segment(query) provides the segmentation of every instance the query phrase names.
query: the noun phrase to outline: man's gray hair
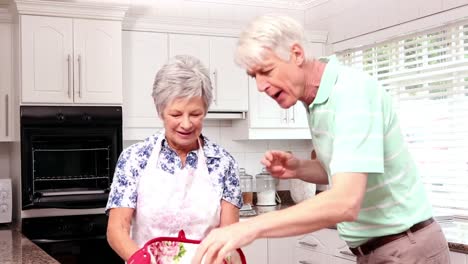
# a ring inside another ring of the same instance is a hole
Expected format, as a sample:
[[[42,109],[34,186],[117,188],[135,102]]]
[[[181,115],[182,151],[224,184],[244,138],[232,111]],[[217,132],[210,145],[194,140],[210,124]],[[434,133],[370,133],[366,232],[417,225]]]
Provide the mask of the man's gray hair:
[[[202,97],[205,107],[205,113],[206,113],[212,101],[212,88],[208,70],[201,62],[199,59],[189,55],[177,55],[173,57],[157,72],[153,86],[152,96],[154,100],[158,114],[161,116],[167,104],[178,98]]]
[[[284,60],[290,60],[290,49],[293,44],[298,44],[305,50],[304,30],[299,22],[289,17],[280,15],[264,15],[258,17],[252,21],[240,35],[237,46],[235,57],[236,63],[242,67],[248,69],[253,66],[260,65],[266,53],[266,49],[270,49],[272,51],[280,58]]]

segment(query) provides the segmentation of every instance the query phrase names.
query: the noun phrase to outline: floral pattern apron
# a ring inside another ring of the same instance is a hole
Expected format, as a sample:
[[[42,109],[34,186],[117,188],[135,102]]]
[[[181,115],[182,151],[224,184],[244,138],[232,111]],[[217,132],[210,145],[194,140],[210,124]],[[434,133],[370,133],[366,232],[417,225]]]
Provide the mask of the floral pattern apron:
[[[222,190],[210,176],[206,163],[206,158],[203,152],[203,148],[199,139],[198,161],[196,170],[186,165],[183,169],[175,171],[174,175],[157,168],[157,162],[161,149],[163,136],[160,136],[157,142],[144,171],[139,180],[137,191],[137,204],[132,225],[132,237],[140,248],[149,240],[159,237],[176,237],[182,229],[190,239],[201,240],[215,227],[219,226],[220,218]]]

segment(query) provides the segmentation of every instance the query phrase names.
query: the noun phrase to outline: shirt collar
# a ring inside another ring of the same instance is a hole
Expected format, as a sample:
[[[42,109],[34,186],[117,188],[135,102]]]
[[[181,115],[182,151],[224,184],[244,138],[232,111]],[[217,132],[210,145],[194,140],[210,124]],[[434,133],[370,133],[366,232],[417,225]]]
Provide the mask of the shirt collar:
[[[219,158],[221,157],[220,153],[219,148],[206,137],[202,135],[201,136],[201,137],[203,141],[203,151],[206,157],[209,158]],[[170,148],[170,147],[165,138],[163,138],[161,143],[163,148]],[[162,134],[160,135],[164,137],[164,134]],[[195,150],[195,156],[197,152]]]
[[[324,58],[320,58],[319,60],[327,63],[320,82],[317,94],[315,98],[312,103],[308,107],[309,111],[311,111],[314,105],[321,104],[327,101],[336,82],[339,72],[340,65],[335,55]]]

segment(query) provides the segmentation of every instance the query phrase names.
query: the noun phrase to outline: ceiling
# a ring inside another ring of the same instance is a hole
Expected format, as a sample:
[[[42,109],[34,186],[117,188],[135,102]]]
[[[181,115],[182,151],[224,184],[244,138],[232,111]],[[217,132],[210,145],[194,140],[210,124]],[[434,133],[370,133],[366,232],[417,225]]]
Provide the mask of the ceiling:
[[[279,8],[303,9],[307,9],[325,2],[329,0],[186,0],[184,1],[201,2],[221,3],[226,4],[243,5],[254,6],[270,7]]]

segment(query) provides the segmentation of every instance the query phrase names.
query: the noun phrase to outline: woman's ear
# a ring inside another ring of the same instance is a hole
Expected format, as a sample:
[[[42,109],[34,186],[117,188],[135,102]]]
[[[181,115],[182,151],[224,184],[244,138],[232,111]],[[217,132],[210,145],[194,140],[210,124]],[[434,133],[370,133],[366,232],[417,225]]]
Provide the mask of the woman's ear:
[[[296,43],[291,46],[291,53],[293,61],[297,66],[301,66],[304,62],[305,61],[305,57],[304,50],[301,45],[300,45]]]

